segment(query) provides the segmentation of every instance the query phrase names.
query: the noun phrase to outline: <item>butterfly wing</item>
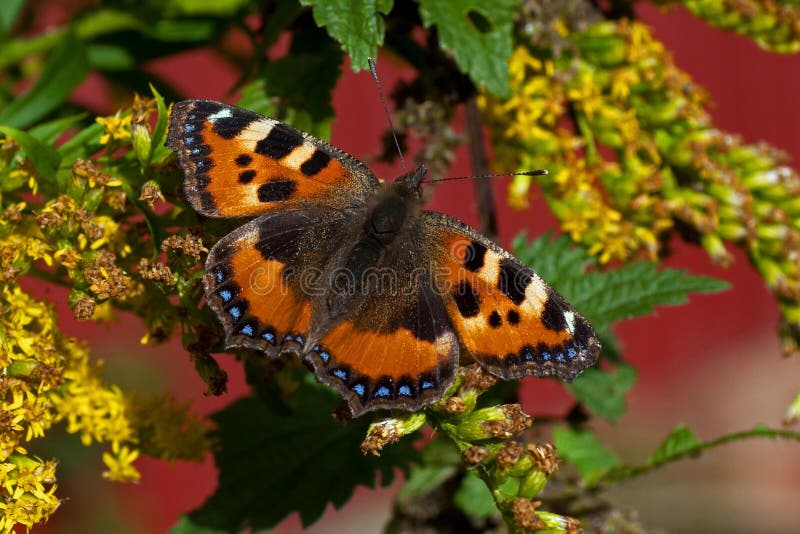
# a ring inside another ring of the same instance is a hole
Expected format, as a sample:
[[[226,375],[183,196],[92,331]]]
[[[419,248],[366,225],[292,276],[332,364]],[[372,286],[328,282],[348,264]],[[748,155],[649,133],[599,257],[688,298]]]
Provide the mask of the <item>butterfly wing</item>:
[[[600,344],[591,326],[570,304],[535,273],[510,254],[464,223],[440,213],[423,212],[416,227],[421,240],[425,245],[426,263],[436,270],[436,282],[461,343],[484,369],[504,379],[513,379],[528,375],[544,376],[556,375],[568,382],[597,361]]]
[[[262,350],[273,356],[285,349],[292,349],[298,353],[303,346],[305,333],[309,330],[313,297],[320,291],[320,278],[316,266],[325,264],[338,246],[337,236],[341,236],[345,218],[339,210],[310,209],[271,213],[249,222],[221,239],[209,252],[204,277],[207,301],[223,323],[228,347],[240,346]]]
[[[186,100],[173,105],[166,145],[178,153],[178,161],[186,176],[184,188],[188,200],[199,213],[212,217],[242,217],[262,214],[275,210],[298,209],[313,206],[346,207],[363,204],[379,183],[373,173],[363,164],[351,156],[312,136],[283,123],[249,111],[217,102],[204,100]]]
[[[368,411],[383,408],[413,410],[439,400],[455,379],[460,347],[443,301],[436,293],[428,273],[420,269],[413,241],[408,241],[395,247],[383,263],[371,273],[365,296],[351,313],[330,330],[304,356],[312,365],[319,380],[332,386],[343,396],[354,417]]]

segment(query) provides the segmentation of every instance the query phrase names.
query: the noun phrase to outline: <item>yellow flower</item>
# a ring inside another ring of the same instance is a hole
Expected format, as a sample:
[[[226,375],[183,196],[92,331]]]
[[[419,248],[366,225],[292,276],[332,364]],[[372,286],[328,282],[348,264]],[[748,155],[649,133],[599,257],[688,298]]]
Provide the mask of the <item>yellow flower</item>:
[[[118,441],[112,442],[112,453],[105,452],[102,457],[105,465],[109,469],[103,473],[103,477],[116,482],[138,482],[140,479],[140,474],[132,464],[139,457],[139,451],[135,449],[130,449],[126,446],[120,446]]]
[[[130,126],[131,122],[131,115],[121,116],[118,111],[114,116],[102,117],[96,117],[96,122],[104,126],[106,133],[101,136],[100,141],[101,144],[107,144],[112,140],[124,141],[132,138]]]

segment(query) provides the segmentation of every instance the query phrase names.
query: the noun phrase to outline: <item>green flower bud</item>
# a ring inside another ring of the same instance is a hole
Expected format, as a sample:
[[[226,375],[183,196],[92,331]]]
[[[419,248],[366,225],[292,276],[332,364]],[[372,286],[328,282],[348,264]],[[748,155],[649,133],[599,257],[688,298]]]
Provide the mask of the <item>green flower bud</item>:
[[[148,127],[143,124],[133,124],[132,127],[133,149],[141,165],[144,167],[148,165],[152,155],[151,136]]]

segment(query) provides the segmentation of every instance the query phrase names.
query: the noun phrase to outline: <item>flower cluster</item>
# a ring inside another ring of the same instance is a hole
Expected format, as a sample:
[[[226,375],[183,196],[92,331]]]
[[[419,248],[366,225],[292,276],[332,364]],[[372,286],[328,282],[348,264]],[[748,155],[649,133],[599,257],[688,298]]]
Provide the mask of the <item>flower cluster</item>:
[[[448,437],[456,445],[464,465],[473,473],[483,480],[490,490],[495,504],[510,526],[521,532],[580,533],[580,523],[573,518],[536,510],[541,503],[533,499],[545,488],[548,478],[558,470],[558,458],[552,445],[540,443],[527,443],[520,441],[520,436],[531,427],[533,418],[524,412],[518,403],[478,408],[478,397],[499,380],[475,364],[460,368],[455,384],[444,398],[428,410],[401,418],[393,418],[379,421],[371,425],[362,446],[362,452],[378,455],[384,447],[412,433],[427,422],[438,432]]]
[[[153,257],[153,240],[130,240],[131,231],[147,236],[148,224],[153,222],[152,204],[141,198],[146,192],[155,203],[160,195],[129,177],[151,173],[133,146],[132,121],[150,133],[146,115],[156,109],[155,100],[137,99],[133,108],[99,120],[59,147],[40,142],[40,152],[47,150],[62,158],[57,170],[29,157],[32,140],[7,137],[0,142],[0,173],[3,184],[0,211],[0,369],[0,532],[11,532],[18,524],[28,528],[47,519],[61,504],[56,494],[56,460],[42,460],[29,452],[29,442],[44,438],[59,422],[70,434],[77,434],[83,444],[101,443],[108,446],[102,457],[106,470],[103,476],[116,482],[136,482],[140,476],[133,462],[142,454],[165,459],[201,459],[208,449],[207,424],[193,416],[186,407],[164,397],[142,398],[103,381],[101,361],[91,360],[87,344],[61,333],[53,306],[34,297],[19,282],[32,277],[69,288],[69,304],[78,320],[102,321],[111,317],[114,308],[126,309],[146,318],[151,333],[158,314],[147,303],[159,298],[169,309],[169,288],[178,285],[189,295],[191,281],[167,276],[169,265]],[[174,254],[174,260],[195,265],[204,249],[191,239],[173,236],[165,250],[188,243]]]
[[[793,2],[751,0],[656,0],[658,4],[669,6],[676,5],[683,5],[696,16],[704,19],[713,25],[723,29],[732,31],[752,38],[758,45],[767,50],[779,53],[795,53],[800,51],[800,11]]]
[[[484,95],[480,103],[492,128],[500,167],[525,169],[547,168],[551,173],[537,179],[552,210],[570,236],[600,258],[601,263],[641,256],[656,260],[673,233],[700,244],[715,262],[726,265],[732,260],[726,241],[742,247],[779,300],[784,320],[781,330],[785,354],[797,351],[800,336],[800,206],[795,197],[800,188],[800,176],[785,164],[785,156],[765,144],[746,145],[738,138],[714,128],[704,106],[707,97],[673,62],[670,55],[644,24],[622,20],[595,23],[580,31],[562,31],[565,42],[557,55],[540,46],[518,46],[510,63],[512,98],[500,100]],[[520,176],[510,185],[510,203],[525,207],[532,177]]]

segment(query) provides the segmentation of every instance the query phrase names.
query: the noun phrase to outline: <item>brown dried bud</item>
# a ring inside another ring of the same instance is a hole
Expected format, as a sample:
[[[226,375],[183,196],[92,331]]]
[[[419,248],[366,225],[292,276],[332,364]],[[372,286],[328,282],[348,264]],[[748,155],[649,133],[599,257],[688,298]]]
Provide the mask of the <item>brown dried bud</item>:
[[[519,404],[509,404],[502,407],[502,408],[508,420],[508,431],[515,435],[520,434],[529,428],[533,422],[533,418],[524,412]]]
[[[555,448],[552,444],[546,443],[541,443],[537,444],[529,444],[527,447],[527,451],[531,456],[537,469],[549,476],[557,470],[559,465],[559,459],[556,453]]]
[[[200,258],[200,254],[208,251],[203,245],[201,238],[190,233],[185,236],[173,235],[166,237],[161,245],[161,250],[167,253],[175,253],[190,256],[197,262]]]
[[[124,211],[127,198],[126,193],[121,190],[116,189],[107,192],[104,196],[106,203],[113,209],[119,211]]]
[[[62,223],[62,217],[58,214],[54,212],[50,211],[39,213],[36,217],[36,221],[43,230],[59,227]]]
[[[536,508],[541,504],[539,501],[532,501],[522,498],[516,498],[512,503],[512,512],[516,523],[522,528],[532,532],[544,528],[546,525],[535,513]]]
[[[155,202],[165,200],[158,184],[154,181],[147,181],[142,187],[139,199],[145,203],[151,209],[153,209]]]
[[[466,409],[466,405],[463,399],[459,397],[449,397],[445,402],[444,409],[447,413],[452,414],[458,414],[463,413]]]
[[[478,464],[484,460],[489,454],[488,450],[482,446],[478,445],[474,445],[464,451],[463,455],[463,459],[465,463],[469,466],[474,466]]]
[[[462,389],[469,390],[483,391],[494,385],[498,380],[498,378],[484,371],[481,367],[476,364],[472,364],[463,369],[464,384]]]
[[[11,224],[15,224],[19,223],[22,219],[22,213],[16,205],[12,205],[4,210],[2,217],[3,220]]]
[[[90,283],[90,289],[99,299],[104,300],[113,297],[119,297],[124,295],[130,283],[130,278],[126,275],[124,271],[115,264],[116,257],[111,251],[103,250],[91,264],[85,269],[84,274],[86,281]]]
[[[142,258],[138,264],[139,273],[142,278],[163,283],[167,285],[174,285],[175,282],[173,274],[168,266],[159,262],[153,262],[146,258]]]
[[[516,464],[525,452],[525,447],[520,443],[513,441],[508,441],[498,453],[497,458],[497,465],[501,468],[507,468]]]
[[[74,303],[73,312],[76,320],[83,321],[91,319],[95,311],[96,303],[92,298],[81,297]]]

